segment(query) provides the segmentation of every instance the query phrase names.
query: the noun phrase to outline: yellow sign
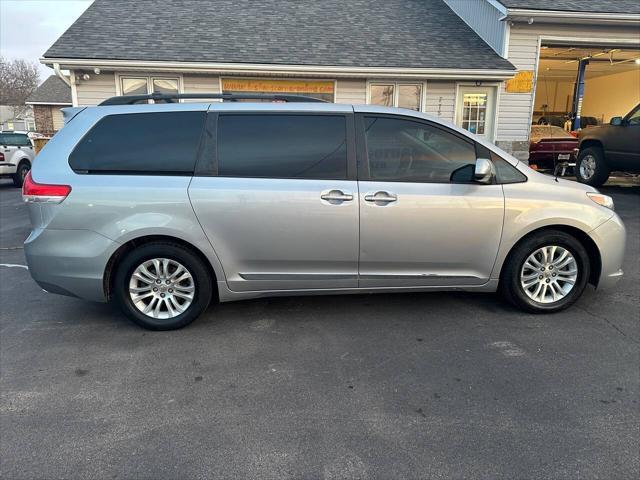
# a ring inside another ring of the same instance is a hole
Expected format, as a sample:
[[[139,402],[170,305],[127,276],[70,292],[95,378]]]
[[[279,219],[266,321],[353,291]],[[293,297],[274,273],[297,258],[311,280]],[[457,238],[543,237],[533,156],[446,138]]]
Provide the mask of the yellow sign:
[[[259,92],[301,94],[305,93],[328,94],[333,94],[334,90],[334,81],[311,81],[289,80],[273,80],[251,79],[222,79],[222,92]]]
[[[534,71],[519,71],[512,79],[506,80],[505,88],[507,93],[528,93],[532,92],[533,86]]]

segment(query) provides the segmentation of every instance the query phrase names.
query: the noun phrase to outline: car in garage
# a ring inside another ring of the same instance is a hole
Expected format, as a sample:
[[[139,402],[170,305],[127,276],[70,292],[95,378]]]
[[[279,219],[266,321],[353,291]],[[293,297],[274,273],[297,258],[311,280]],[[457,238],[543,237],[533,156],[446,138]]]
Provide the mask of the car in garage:
[[[613,117],[609,124],[582,130],[579,135],[579,150],[576,168],[576,177],[580,182],[597,187],[604,184],[612,171],[617,171],[633,173],[640,173],[640,103],[624,117]]]
[[[552,125],[532,125],[530,137],[529,160],[529,164],[537,166],[538,169],[545,170],[555,170],[556,165],[560,163],[574,163],[576,159],[575,154],[579,142],[578,139],[560,127]]]

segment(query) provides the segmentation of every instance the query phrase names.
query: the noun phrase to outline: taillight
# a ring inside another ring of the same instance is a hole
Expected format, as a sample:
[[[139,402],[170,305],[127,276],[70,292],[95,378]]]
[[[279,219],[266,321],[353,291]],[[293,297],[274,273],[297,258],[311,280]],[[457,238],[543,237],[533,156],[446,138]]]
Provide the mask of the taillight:
[[[71,187],[67,185],[56,185],[36,183],[32,178],[31,171],[29,171],[24,180],[22,190],[22,194],[24,202],[55,203],[60,203],[66,198],[71,191]]]
[[[5,161],[5,157],[3,153],[0,153],[0,162],[4,162]]]

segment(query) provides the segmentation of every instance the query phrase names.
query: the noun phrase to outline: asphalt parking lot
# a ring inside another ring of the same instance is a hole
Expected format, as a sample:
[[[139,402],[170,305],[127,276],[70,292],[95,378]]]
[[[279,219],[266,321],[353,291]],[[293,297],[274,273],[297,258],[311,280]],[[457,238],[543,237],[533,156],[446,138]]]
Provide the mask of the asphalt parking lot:
[[[29,230],[26,209],[10,180],[0,180],[0,477],[10,479],[107,478],[111,479],[272,478],[338,479],[447,478],[607,478],[636,478],[640,471],[640,186],[606,187],[628,228],[626,274],[616,291],[604,293],[590,289],[571,310],[548,316],[523,314],[503,304],[496,295],[445,293],[262,299],[214,306],[191,327],[175,332],[147,332],[128,322],[115,307],[45,293],[30,279],[20,247]]]

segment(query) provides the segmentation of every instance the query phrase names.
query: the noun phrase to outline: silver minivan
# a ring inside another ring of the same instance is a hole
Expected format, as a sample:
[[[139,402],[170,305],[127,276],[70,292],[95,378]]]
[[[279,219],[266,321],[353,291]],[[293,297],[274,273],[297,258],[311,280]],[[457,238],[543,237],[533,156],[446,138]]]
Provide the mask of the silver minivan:
[[[22,189],[34,229],[24,243],[30,274],[45,291],[98,301],[115,300],[133,321],[146,328],[158,330],[181,328],[196,319],[213,299],[221,302],[267,296],[449,290],[499,292],[516,307],[531,312],[556,312],[576,302],[589,282],[599,288],[612,288],[621,277],[626,231],[609,197],[588,186],[540,174],[492,144],[442,120],[419,112],[367,105],[330,104],[297,97],[206,95],[207,103],[174,103],[186,95],[115,97],[96,107],[72,109],[66,126],[51,139],[35,161]]]

